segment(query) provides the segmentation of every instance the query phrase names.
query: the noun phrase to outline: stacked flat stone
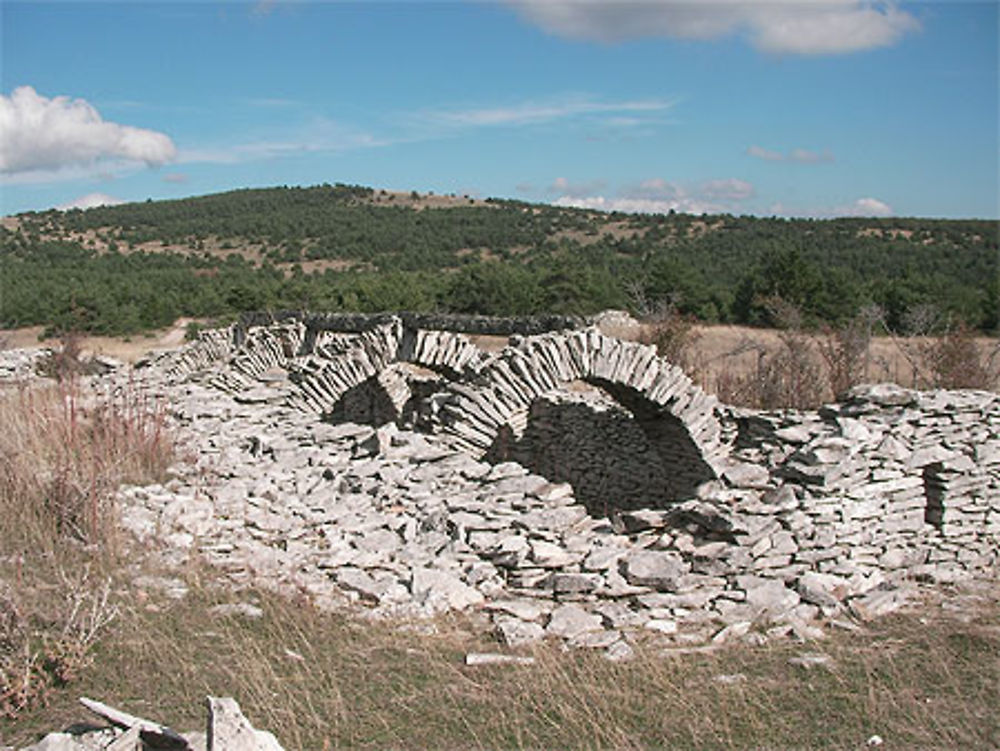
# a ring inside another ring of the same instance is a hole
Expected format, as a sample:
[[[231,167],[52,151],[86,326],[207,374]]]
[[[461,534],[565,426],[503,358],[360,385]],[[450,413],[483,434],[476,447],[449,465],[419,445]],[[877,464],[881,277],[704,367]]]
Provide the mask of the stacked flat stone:
[[[481,609],[504,642],[515,645],[550,636],[576,647],[601,648],[616,660],[649,635],[674,643],[738,638],[757,624],[810,637],[813,618],[850,613],[868,619],[902,604],[910,579],[950,581],[987,572],[997,563],[1000,540],[1000,395],[983,392],[916,392],[885,385],[856,388],[843,403],[808,412],[753,412],[720,406],[647,346],[617,341],[591,329],[518,336],[499,354],[480,353],[462,333],[413,329],[400,317],[384,317],[350,332],[314,331],[289,319],[276,326],[234,328],[146,366],[146,386],[172,404],[196,464],[178,467],[168,486],[127,489],[120,494],[125,522],[137,537],[164,545],[164,556],[180,565],[192,555],[213,563],[233,581],[310,594],[321,606],[366,605],[374,616],[424,616],[452,609]],[[208,367],[231,373],[223,381],[188,377]],[[286,369],[295,391],[266,377],[274,369]],[[125,384],[132,375],[124,370],[107,378]]]
[[[453,378],[461,378],[477,374],[481,369],[486,358],[484,354],[463,334],[447,331],[420,329],[411,336],[412,346],[399,354],[399,358]]]
[[[290,377],[300,390],[290,403],[302,409],[323,413],[329,412],[347,391],[372,378],[395,361],[402,336],[402,327],[397,318],[386,323],[370,329],[358,335],[350,347],[342,353],[330,358],[324,358],[308,353],[296,358],[290,365]]]
[[[997,531],[1000,422],[1000,398],[988,392],[917,392],[884,385],[854,389],[844,404],[828,406],[815,415],[790,413],[770,421],[771,433],[765,431],[759,418],[752,427],[754,435],[737,455],[758,460],[763,455],[773,457],[770,483],[779,482],[797,521],[786,521],[797,549],[784,573],[796,573],[794,564],[807,564],[812,570],[847,575],[882,572],[948,579],[993,565],[997,560]]]
[[[0,350],[0,381],[19,381],[37,376],[37,368],[42,361],[51,356],[52,352],[49,348],[15,348],[6,350]]]
[[[254,328],[241,332],[239,336],[240,345],[229,357],[225,366],[208,382],[213,386],[228,393],[238,394],[255,387],[263,374],[276,369],[287,370],[300,349],[305,333],[304,327],[299,323],[291,322],[264,328]]]
[[[607,337],[594,328],[580,331],[562,332],[512,339],[512,345],[483,366],[474,382],[456,384],[449,390],[453,397],[444,410],[442,432],[453,436],[463,449],[483,453],[491,447],[502,426],[509,424],[514,416],[526,414],[535,399],[575,381],[584,381],[628,392],[651,409],[672,416],[683,423],[690,438],[698,447],[705,462],[710,465],[726,450],[720,441],[721,429],[715,414],[716,399],[702,391],[678,368],[657,357],[653,347]]]
[[[146,369],[155,370],[157,378],[164,377],[171,381],[182,380],[192,373],[213,368],[230,356],[237,347],[236,325],[224,328],[203,330],[199,331],[195,339],[178,349],[150,355],[136,362],[136,369],[141,373]]]

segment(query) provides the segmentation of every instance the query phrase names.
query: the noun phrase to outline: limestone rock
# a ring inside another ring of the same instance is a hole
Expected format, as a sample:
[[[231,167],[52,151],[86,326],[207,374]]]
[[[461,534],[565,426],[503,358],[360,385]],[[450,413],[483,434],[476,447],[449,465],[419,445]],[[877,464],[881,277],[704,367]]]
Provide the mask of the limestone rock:
[[[526,666],[535,664],[535,658],[528,656],[524,656],[496,653],[468,653],[465,658],[465,664],[469,666],[512,665]]]
[[[485,597],[476,589],[465,584],[459,577],[447,572],[428,568],[415,568],[412,573],[410,588],[414,599],[419,603],[425,604],[436,610],[461,609],[481,604]]]
[[[676,552],[664,551],[638,550],[630,553],[623,560],[622,572],[625,578],[631,585],[648,586],[664,591],[676,591],[678,580],[691,569]]]
[[[574,604],[566,604],[554,610],[546,627],[546,634],[570,639],[588,631],[598,631],[603,629],[602,620],[600,615],[593,614]]]
[[[815,572],[807,572],[798,579],[796,587],[803,600],[827,609],[837,609],[850,592],[850,585],[848,581],[835,575]]]
[[[761,580],[748,587],[746,591],[746,603],[758,616],[773,618],[794,608],[800,601],[799,595],[787,588],[781,580]]]
[[[539,624],[532,622],[526,622],[512,616],[498,616],[494,621],[499,638],[506,646],[515,647],[536,642],[544,637],[545,631]]]
[[[247,719],[234,699],[207,697],[208,712],[207,741],[208,751],[284,751],[276,739],[270,732],[255,730]]]

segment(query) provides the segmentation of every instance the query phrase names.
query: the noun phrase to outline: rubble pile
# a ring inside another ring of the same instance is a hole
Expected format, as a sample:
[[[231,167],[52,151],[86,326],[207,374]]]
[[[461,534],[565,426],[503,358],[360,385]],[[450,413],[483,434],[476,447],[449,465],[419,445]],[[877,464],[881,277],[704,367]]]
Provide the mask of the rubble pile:
[[[638,640],[654,638],[679,648],[780,634],[817,637],[817,624],[845,618],[872,619],[905,603],[915,581],[950,582],[987,573],[997,564],[1000,535],[1000,395],[986,392],[917,392],[886,385],[858,387],[839,403],[811,412],[754,412],[721,405],[648,347],[611,338],[594,328],[519,333],[509,320],[510,345],[498,353],[480,350],[463,331],[416,328],[406,317],[285,318],[271,325],[240,325],[204,334],[196,343],[104,378],[109,389],[138,379],[169,406],[194,461],[177,465],[166,485],[124,488],[119,497],[124,526],[179,567],[192,557],[208,561],[228,580],[310,597],[321,608],[359,607],[371,617],[420,618],[455,609],[482,612],[501,642],[514,647],[549,638],[625,660]]]

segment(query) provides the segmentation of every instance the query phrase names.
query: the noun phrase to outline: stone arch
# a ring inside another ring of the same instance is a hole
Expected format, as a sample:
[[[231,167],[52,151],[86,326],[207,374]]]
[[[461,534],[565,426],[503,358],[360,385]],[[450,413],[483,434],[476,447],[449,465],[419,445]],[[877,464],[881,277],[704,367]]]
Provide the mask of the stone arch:
[[[474,382],[453,385],[442,431],[449,434],[471,451],[482,453],[489,449],[501,426],[508,425],[517,433],[517,426],[536,398],[578,380],[601,387],[633,413],[639,412],[641,423],[650,427],[661,417],[680,428],[710,470],[725,449],[721,442],[721,427],[715,412],[717,400],[704,392],[679,369],[658,357],[653,347],[604,336],[594,328],[581,331],[547,334],[518,339],[498,357],[483,366]]]
[[[699,484],[718,477],[727,447],[723,445],[715,398],[706,394],[679,369],[659,357],[653,347],[609,337],[592,328],[511,337],[509,346],[498,353],[484,353],[462,332],[408,327],[400,316],[382,316],[367,326],[325,336],[295,320],[234,331],[240,345],[228,358],[228,369],[215,380],[228,391],[248,387],[269,367],[285,367],[296,390],[288,399],[295,406],[324,415],[375,420],[399,419],[411,397],[429,403],[421,424],[477,456],[496,456],[523,439],[526,430],[537,445],[539,430],[531,423],[557,414],[581,424],[586,405],[553,401],[553,395],[564,394],[569,383],[582,382],[605,393],[611,406],[590,411],[594,430],[611,425],[623,431],[626,418],[642,433],[642,440],[634,436],[632,443],[653,469],[648,487],[663,501],[691,497]],[[429,398],[426,390],[414,396],[397,364],[406,362],[435,372],[441,379],[439,392]]]

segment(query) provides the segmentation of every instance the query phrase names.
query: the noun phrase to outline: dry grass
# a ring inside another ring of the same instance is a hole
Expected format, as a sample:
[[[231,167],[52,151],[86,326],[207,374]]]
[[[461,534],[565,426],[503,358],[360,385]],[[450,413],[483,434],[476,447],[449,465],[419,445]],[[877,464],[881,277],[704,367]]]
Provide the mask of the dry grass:
[[[111,499],[113,490],[123,482],[151,482],[161,478],[173,457],[173,445],[161,411],[133,393],[114,399],[99,399],[83,391],[78,380],[70,376],[59,382],[0,389],[0,544],[6,569],[0,575],[0,717],[12,717],[45,700],[50,691],[78,678],[89,662],[90,650],[116,612],[105,572],[113,571],[117,524]]]
[[[111,491],[122,483],[160,480],[173,458],[173,446],[165,427],[165,412],[136,392],[102,400],[85,393],[75,378],[40,386],[23,385],[0,391],[0,473],[0,535],[6,550],[31,550],[41,546],[49,548],[66,535],[95,544],[104,541],[104,534],[115,527],[110,501]]]
[[[264,611],[261,619],[221,618],[207,613],[212,604],[233,601],[235,595],[197,583],[181,603],[148,600],[127,610],[111,636],[98,646],[95,666],[70,690],[54,695],[50,707],[10,724],[8,737],[22,743],[53,727],[86,719],[74,702],[78,694],[92,694],[134,713],[164,721],[181,730],[199,727],[204,695],[234,695],[256,726],[271,729],[288,749],[369,748],[781,748],[835,749],[862,748],[872,735],[881,735],[887,748],[996,748],[1000,740],[1000,636],[995,625],[1000,609],[995,593],[960,615],[928,604],[919,612],[887,618],[861,634],[834,634],[824,642],[806,645],[783,642],[755,648],[735,647],[704,654],[665,655],[651,646],[639,647],[636,661],[612,665],[596,654],[562,651],[548,644],[535,650],[536,665],[525,667],[467,668],[462,660],[467,650],[497,648],[472,637],[459,621],[439,621],[437,636],[315,612],[309,606],[246,590],[238,599],[257,603]],[[804,651],[821,651],[831,658],[830,666],[808,670],[788,664],[788,658]]]
[[[669,313],[652,317],[635,330],[614,333],[625,338],[656,344],[660,354],[681,367],[695,382],[727,404],[755,408],[814,408],[839,397],[852,386],[862,383],[890,382],[916,389],[961,388],[996,390],[1000,387],[1000,339],[982,336],[960,323],[949,326],[939,335],[900,336],[887,333],[870,311],[864,311],[854,320],[841,327],[809,332],[794,324],[784,329],[755,329],[733,326],[702,326]]]

